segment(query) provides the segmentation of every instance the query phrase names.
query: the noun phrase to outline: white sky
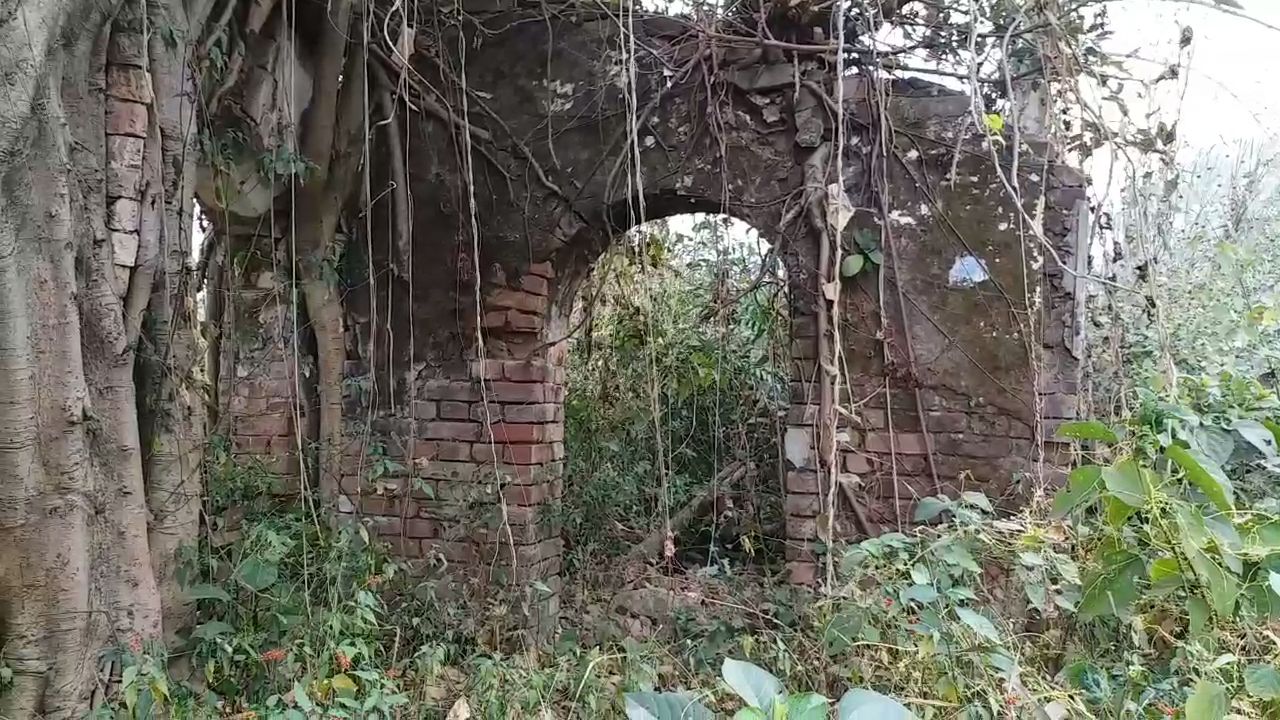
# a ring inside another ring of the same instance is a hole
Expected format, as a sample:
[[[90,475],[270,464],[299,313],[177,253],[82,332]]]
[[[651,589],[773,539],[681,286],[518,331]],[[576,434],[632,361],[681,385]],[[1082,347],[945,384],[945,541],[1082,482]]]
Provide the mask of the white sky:
[[[1280,33],[1244,19],[1232,17],[1219,11],[1172,0],[1118,0],[1110,4],[1114,41],[1108,49],[1114,52],[1133,52],[1155,62],[1133,62],[1130,67],[1144,77],[1155,78],[1167,62],[1176,57],[1181,26],[1191,26],[1195,34],[1185,96],[1181,103],[1173,93],[1163,92],[1156,99],[1165,118],[1179,117],[1180,138],[1192,149],[1204,149],[1241,140],[1275,140],[1280,137]],[[1247,14],[1280,28],[1280,0],[1240,0]],[[1162,86],[1172,90],[1171,82]]]

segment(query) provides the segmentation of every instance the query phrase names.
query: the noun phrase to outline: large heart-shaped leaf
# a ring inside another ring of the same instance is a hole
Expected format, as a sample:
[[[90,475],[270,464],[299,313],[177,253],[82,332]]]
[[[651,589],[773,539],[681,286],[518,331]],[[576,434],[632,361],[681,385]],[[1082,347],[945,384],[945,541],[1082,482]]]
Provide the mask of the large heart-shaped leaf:
[[[1188,554],[1190,562],[1197,575],[1204,584],[1209,594],[1208,598],[1215,612],[1224,617],[1232,615],[1239,592],[1239,582],[1234,574],[1215,561],[1204,551],[1184,543],[1184,549]]]
[[[1133,508],[1142,508],[1146,503],[1149,491],[1144,482],[1141,471],[1136,462],[1131,459],[1125,459],[1109,467],[1103,469],[1101,474],[1106,488],[1112,496]]]
[[[1259,421],[1248,419],[1237,420],[1231,425],[1232,429],[1251,445],[1268,458],[1276,457],[1278,453],[1277,442],[1271,430]]]
[[[873,691],[862,689],[848,690],[839,702],[837,716],[838,720],[916,720],[916,716],[905,707],[893,699]]]
[[[1177,446],[1171,446],[1165,451],[1166,455],[1182,468],[1191,482],[1216,506],[1223,511],[1232,511],[1234,503],[1234,492],[1230,481],[1220,467],[1198,452]]]
[[[1269,700],[1280,698],[1280,673],[1273,664],[1253,664],[1246,667],[1244,674],[1246,691],[1252,696]]]
[[[1067,484],[1056,495],[1053,502],[1052,511],[1054,517],[1063,517],[1076,508],[1096,498],[1099,491],[1102,475],[1102,468],[1095,465],[1084,465],[1073,470],[1068,477]]]
[[[977,612],[967,608],[960,607],[955,610],[957,617],[978,635],[984,639],[993,642],[1000,642],[1000,634],[996,627],[989,619]]]
[[[1189,720],[1223,720],[1226,716],[1228,708],[1228,700],[1226,692],[1222,686],[1207,680],[1201,680],[1197,684],[1185,707],[1185,717]]]
[[[1138,594],[1137,581],[1144,569],[1144,563],[1140,557],[1124,552],[1116,552],[1103,559],[1102,569],[1084,580],[1084,591],[1077,609],[1078,615],[1081,619],[1086,620],[1108,615],[1122,616],[1136,599]]]
[[[236,571],[236,577],[250,589],[259,592],[268,588],[278,580],[278,567],[274,564],[265,562],[259,558],[251,557],[239,566]]]
[[[1113,443],[1118,442],[1118,437],[1112,429],[1100,421],[1093,420],[1077,421],[1064,423],[1058,427],[1057,434],[1061,437],[1078,440],[1089,440]]]
[[[804,693],[789,697],[786,704],[786,712],[785,716],[787,720],[826,720],[830,701],[824,696],[814,693]]]
[[[694,698],[684,693],[667,693],[640,692],[625,694],[625,709],[628,720],[714,720],[714,714]]]
[[[751,707],[762,709],[770,709],[783,695],[782,685],[779,679],[767,671],[749,662],[726,658],[722,666],[722,677],[732,690]]]

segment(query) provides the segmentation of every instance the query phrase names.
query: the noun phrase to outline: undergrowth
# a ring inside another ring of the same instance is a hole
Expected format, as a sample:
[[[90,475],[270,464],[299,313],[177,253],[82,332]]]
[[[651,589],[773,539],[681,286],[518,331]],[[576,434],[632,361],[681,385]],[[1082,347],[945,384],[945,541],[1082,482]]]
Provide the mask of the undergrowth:
[[[922,502],[919,517],[938,524],[837,548],[839,586],[820,596],[767,586],[743,587],[734,613],[697,603],[683,606],[669,636],[585,644],[569,616],[558,639],[517,652],[500,650],[475,630],[480,625],[372,546],[362,528],[318,525],[307,508],[291,502],[254,502],[236,536],[206,543],[192,558],[189,592],[200,617],[180,655],[165,659],[136,643],[103,658],[123,664],[123,681],[106,716],[149,717],[161,705],[171,717],[356,718],[440,718],[463,702],[476,718],[625,717],[626,694],[679,689],[711,710],[731,713],[742,704],[717,675],[726,658],[749,661],[797,691],[835,698],[852,688],[868,688],[896,698],[920,718],[1227,718],[1270,718],[1280,713],[1276,620],[1280,611],[1280,522],[1274,488],[1278,402],[1257,384],[1229,376],[1188,385],[1180,403],[1143,395],[1134,415],[1121,423],[1080,422],[1062,430],[1085,443],[1086,459],[1051,507],[996,518],[986,498],[976,493]]]

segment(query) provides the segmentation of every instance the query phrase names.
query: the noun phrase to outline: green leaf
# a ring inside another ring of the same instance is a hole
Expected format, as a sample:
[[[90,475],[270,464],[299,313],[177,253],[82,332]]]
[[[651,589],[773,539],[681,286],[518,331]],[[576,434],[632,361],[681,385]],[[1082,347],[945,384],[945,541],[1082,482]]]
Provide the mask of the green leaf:
[[[915,522],[927,522],[934,519],[943,512],[949,510],[952,506],[952,501],[944,496],[931,496],[920,499],[917,503],[914,513],[913,518]]]
[[[628,720],[714,720],[714,714],[691,696],[681,693],[666,693],[641,692],[625,694],[625,709]]]
[[[1098,495],[1103,469],[1095,465],[1084,465],[1075,469],[1070,473],[1066,486],[1061,489],[1054,498],[1052,510],[1053,516],[1057,518],[1063,517],[1079,506],[1094,499]]]
[[[315,706],[307,692],[306,688],[301,681],[295,681],[293,688],[293,693],[294,701],[300,709],[306,712],[310,712],[314,710]]]
[[[1108,524],[1113,527],[1118,528],[1123,526],[1127,521],[1138,509],[1113,496],[1108,495],[1104,499],[1105,517]]]
[[[1231,433],[1217,426],[1207,425],[1196,429],[1193,435],[1197,449],[1213,462],[1220,464],[1228,461],[1235,449],[1235,441]]]
[[[789,697],[786,705],[785,720],[826,720],[828,716],[828,709],[830,702],[826,697],[815,693],[805,693]]]
[[[769,720],[764,711],[753,707],[743,707],[734,714],[732,720]]]
[[[1207,680],[1200,680],[1195,687],[1194,692],[1188,700],[1185,707],[1185,715],[1188,720],[1224,720],[1228,709],[1228,700],[1226,691],[1222,686]]]
[[[954,610],[959,618],[963,622],[979,636],[989,641],[998,643],[1001,639],[999,631],[989,619],[979,613],[967,608],[959,607]]]
[[[1148,497],[1149,490],[1144,482],[1141,472],[1136,462],[1131,459],[1126,459],[1104,469],[1101,474],[1106,487],[1113,497],[1134,508],[1140,508],[1145,505]]]
[[[236,577],[251,590],[260,592],[272,586],[278,580],[278,567],[274,564],[268,563],[256,557],[251,557],[238,567]]]
[[[1239,583],[1235,575],[1220,565],[1199,548],[1184,547],[1188,552],[1190,564],[1206,587],[1209,594],[1208,598],[1214,610],[1222,617],[1232,616],[1239,591]]]
[[[749,662],[726,658],[722,666],[722,678],[731,689],[751,707],[767,710],[783,693],[782,684],[774,675]]]
[[[223,589],[215,585],[207,584],[198,584],[186,589],[185,594],[188,599],[193,600],[200,600],[209,599],[222,601],[226,602],[231,600],[230,595]]]
[[[901,592],[901,600],[905,603],[913,601],[923,604],[931,603],[939,597],[939,593],[930,585],[912,585]]]
[[[1251,696],[1269,700],[1280,698],[1280,674],[1274,666],[1269,664],[1251,664],[1244,670],[1245,686],[1246,690]]]
[[[1191,482],[1222,511],[1232,511],[1234,503],[1234,494],[1232,485],[1221,468],[1197,452],[1177,446],[1171,446],[1166,449],[1166,455],[1182,468]]]
[[[1077,609],[1079,617],[1084,621],[1108,615],[1122,616],[1136,599],[1138,594],[1137,580],[1144,571],[1142,558],[1126,552],[1117,552],[1109,555],[1103,559],[1103,567],[1085,579],[1084,591]]]
[[[1269,571],[1268,580],[1270,586],[1273,592],[1278,596],[1280,596],[1280,574],[1275,571]]]
[[[870,690],[854,689],[846,692],[839,702],[837,716],[838,720],[916,720],[916,716],[905,707],[892,698]]]
[[[213,620],[199,625],[191,633],[192,638],[207,640],[211,640],[217,637],[225,635],[232,635],[235,631],[234,627],[222,621]]]
[[[1119,439],[1115,432],[1105,424],[1096,420],[1065,422],[1057,430],[1058,436],[1076,440],[1098,441],[1110,443],[1116,443]]]
[[[1235,422],[1231,426],[1233,430],[1265,456],[1273,459],[1278,454],[1277,441],[1271,430],[1259,421],[1248,419],[1243,419]]]
[[[1181,577],[1181,568],[1177,559],[1171,556],[1167,556],[1156,559],[1152,562],[1148,572],[1152,585],[1158,585],[1179,584]]]
[[[980,573],[981,569],[968,549],[965,545],[958,543],[950,543],[939,554],[940,559],[952,565],[973,573]]]
[[[844,258],[841,264],[840,271],[842,277],[849,278],[857,275],[864,268],[866,260],[865,255],[859,254],[852,254]]]
[[[357,686],[355,682],[351,677],[344,673],[340,673],[330,678],[330,684],[333,689],[339,696],[348,697],[353,697],[357,690]]]
[[[961,493],[961,499],[968,504],[990,513],[995,511],[990,501],[984,493],[973,491],[966,491]]]

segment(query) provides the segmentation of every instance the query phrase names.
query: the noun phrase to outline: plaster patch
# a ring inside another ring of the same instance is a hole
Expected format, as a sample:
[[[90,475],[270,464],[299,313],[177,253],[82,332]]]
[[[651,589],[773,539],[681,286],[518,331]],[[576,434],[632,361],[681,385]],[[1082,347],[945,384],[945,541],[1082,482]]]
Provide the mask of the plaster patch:
[[[899,211],[894,211],[890,213],[889,218],[891,222],[901,225],[917,225],[917,219]]]
[[[949,283],[951,287],[972,287],[990,278],[986,263],[975,255],[962,255],[957,257],[949,272]]]
[[[812,467],[811,461],[812,457],[813,433],[811,428],[792,426],[785,431],[784,444],[785,457],[792,466],[803,469]]]

